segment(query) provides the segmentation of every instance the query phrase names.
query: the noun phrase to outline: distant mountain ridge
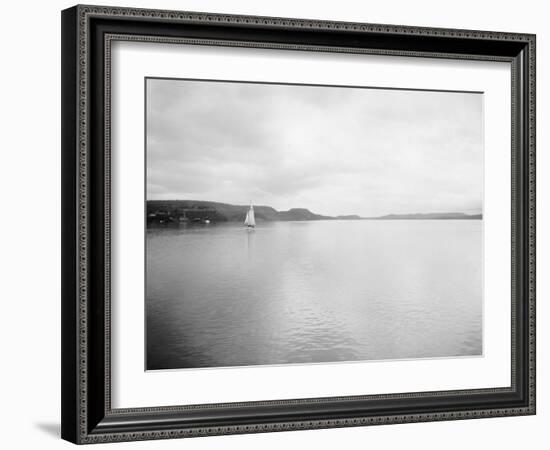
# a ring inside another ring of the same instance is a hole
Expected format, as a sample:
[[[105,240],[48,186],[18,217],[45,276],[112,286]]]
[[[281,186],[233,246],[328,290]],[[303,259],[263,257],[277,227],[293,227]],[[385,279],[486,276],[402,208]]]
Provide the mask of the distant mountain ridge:
[[[243,221],[250,205],[234,205],[218,202],[194,200],[147,200],[147,216],[148,222],[177,222],[183,220],[195,221],[200,220],[206,220],[222,222],[233,221]],[[350,215],[328,216],[314,213],[305,208],[293,208],[286,211],[278,211],[270,206],[254,205],[255,217],[257,221],[304,221],[327,220],[441,220],[482,219],[482,214],[470,215],[462,213],[391,214],[377,217],[361,217],[357,215]]]
[[[371,220],[482,220],[482,214],[477,214],[469,215],[464,213],[454,212],[448,213],[420,213],[398,214],[392,214],[381,216],[365,218]]]
[[[207,201],[183,200],[149,200],[147,203],[147,213],[149,218],[152,215],[159,215],[174,218],[186,217],[191,220],[198,218],[216,221],[243,221],[249,206],[250,205],[234,205],[223,203]],[[293,208],[286,211],[278,211],[271,207],[259,205],[254,205],[254,210],[256,221],[297,221],[320,220],[328,220],[335,219],[335,217],[321,215],[313,213],[307,209],[303,208]]]

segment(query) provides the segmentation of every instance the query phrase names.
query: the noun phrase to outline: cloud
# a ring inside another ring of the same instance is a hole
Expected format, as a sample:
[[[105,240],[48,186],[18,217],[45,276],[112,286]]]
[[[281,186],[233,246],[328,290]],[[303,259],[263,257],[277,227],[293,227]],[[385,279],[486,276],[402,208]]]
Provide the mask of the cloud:
[[[149,199],[180,198],[209,200],[238,204],[254,203],[269,205],[281,210],[297,207],[304,207],[321,214],[358,214],[367,216],[391,213],[453,211],[479,212],[481,208],[483,159],[482,94],[242,83],[149,79],[147,85],[147,195]]]

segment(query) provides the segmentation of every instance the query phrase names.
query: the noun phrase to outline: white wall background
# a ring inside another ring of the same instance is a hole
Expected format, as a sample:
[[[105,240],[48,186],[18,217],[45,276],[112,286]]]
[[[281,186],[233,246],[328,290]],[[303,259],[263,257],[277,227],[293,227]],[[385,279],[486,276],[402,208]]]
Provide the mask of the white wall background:
[[[73,5],[71,1],[11,2],[2,8],[0,94],[2,169],[0,173],[2,218],[0,222],[1,288],[2,312],[0,316],[0,411],[2,430],[0,445],[4,448],[67,448],[71,445],[59,439],[60,368],[60,10]],[[452,2],[421,0],[387,0],[383,2],[279,0],[275,1],[223,0],[112,0],[105,3],[112,5],[369,22],[537,33],[538,47],[538,241],[538,416],[464,421],[202,438],[198,439],[117,444],[118,448],[173,448],[184,446],[189,449],[233,448],[237,449],[314,447],[321,448],[347,447],[448,449],[477,448],[541,448],[547,437],[545,424],[550,423],[550,391],[546,384],[550,354],[545,344],[550,338],[550,327],[544,325],[549,316],[545,300],[550,294],[550,283],[543,278],[549,271],[550,242],[544,229],[550,226],[549,203],[546,193],[550,187],[550,178],[543,175],[550,163],[545,149],[550,143],[546,125],[549,119],[550,88],[547,83],[550,73],[548,13],[544,2],[534,0],[512,1],[506,0],[494,1],[464,0]]]

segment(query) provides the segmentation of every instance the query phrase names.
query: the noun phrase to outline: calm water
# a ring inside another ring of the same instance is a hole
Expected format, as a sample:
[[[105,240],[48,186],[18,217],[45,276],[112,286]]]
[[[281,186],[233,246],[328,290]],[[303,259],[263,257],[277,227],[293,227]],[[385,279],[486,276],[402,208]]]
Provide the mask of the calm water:
[[[154,369],[324,362],[480,355],[482,351],[482,222],[477,220],[453,221],[333,221],[260,223],[255,231],[247,232],[239,223],[147,230],[147,369]]]

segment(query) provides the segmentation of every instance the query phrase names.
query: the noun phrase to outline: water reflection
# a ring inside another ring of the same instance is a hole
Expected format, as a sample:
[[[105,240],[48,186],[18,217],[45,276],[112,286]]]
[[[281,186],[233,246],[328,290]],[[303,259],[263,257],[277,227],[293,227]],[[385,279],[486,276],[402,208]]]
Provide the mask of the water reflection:
[[[247,229],[245,232],[245,245],[247,257],[249,262],[251,262],[253,258],[254,250],[255,229]]]
[[[239,224],[232,224],[156,229],[147,231],[147,365],[149,369],[347,361],[474,355],[481,354],[482,293],[481,289],[482,237],[480,221],[330,221],[263,223],[255,231],[247,231]]]

